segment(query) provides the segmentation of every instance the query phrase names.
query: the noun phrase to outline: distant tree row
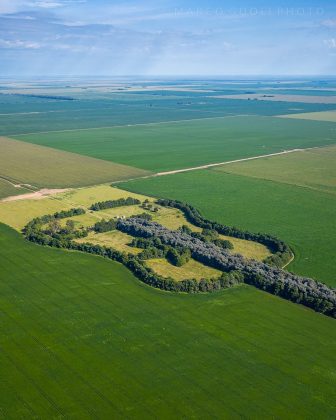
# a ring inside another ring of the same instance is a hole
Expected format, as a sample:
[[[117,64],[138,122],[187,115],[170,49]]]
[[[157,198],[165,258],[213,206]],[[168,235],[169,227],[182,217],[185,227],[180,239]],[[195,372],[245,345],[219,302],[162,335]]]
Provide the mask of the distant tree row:
[[[166,207],[171,207],[176,208],[182,211],[189,222],[201,228],[208,230],[216,231],[220,234],[237,238],[258,242],[268,247],[274,254],[268,257],[267,258],[267,264],[279,267],[281,267],[288,263],[292,257],[293,253],[287,244],[277,238],[267,234],[261,233],[253,233],[241,230],[235,227],[226,226],[216,222],[209,221],[202,216],[196,208],[186,203],[174,200],[164,199],[157,200],[157,204]]]
[[[126,198],[122,198],[115,200],[109,200],[95,203],[91,205],[90,210],[97,211],[103,210],[106,209],[120,207],[125,206],[136,205],[141,204],[141,201],[132,197],[128,197]]]

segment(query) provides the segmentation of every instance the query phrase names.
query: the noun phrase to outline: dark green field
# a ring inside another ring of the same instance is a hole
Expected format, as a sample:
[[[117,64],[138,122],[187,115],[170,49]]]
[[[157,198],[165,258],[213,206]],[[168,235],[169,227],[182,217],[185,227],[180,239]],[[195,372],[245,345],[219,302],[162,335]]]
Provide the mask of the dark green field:
[[[334,320],[245,286],[211,295],[177,295],[164,293],[141,284],[121,265],[96,257],[39,247],[25,241],[13,230],[0,225],[0,259],[1,275],[0,292],[1,314],[1,361],[0,412],[5,419],[30,418],[204,418],[314,418],[333,419],[335,411],[336,339]]]
[[[256,232],[266,232],[275,235],[289,243],[295,251],[295,260],[288,268],[300,274],[313,277],[332,285],[336,285],[336,261],[334,257],[336,230],[335,219],[336,199],[335,195],[287,184],[232,174],[228,174],[211,170],[205,170],[173,175],[145,180],[132,181],[121,186],[135,192],[157,196],[178,199],[192,204],[198,208],[207,218]]]
[[[336,142],[336,132],[334,123],[265,117],[228,117],[226,118],[204,119],[186,122],[155,124],[105,129],[76,131],[16,136],[17,139],[59,149],[154,171],[164,171],[196,166],[212,163],[221,162],[296,148],[305,148],[332,144]]]

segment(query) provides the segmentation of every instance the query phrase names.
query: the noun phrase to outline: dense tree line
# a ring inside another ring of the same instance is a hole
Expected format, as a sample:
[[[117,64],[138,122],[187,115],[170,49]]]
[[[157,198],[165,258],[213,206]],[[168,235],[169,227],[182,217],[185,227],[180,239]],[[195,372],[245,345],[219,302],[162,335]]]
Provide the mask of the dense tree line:
[[[226,226],[216,222],[209,221],[202,216],[197,209],[190,205],[179,201],[166,199],[159,199],[156,203],[162,206],[176,208],[182,211],[189,222],[204,229],[217,231],[220,234],[237,238],[258,242],[266,246],[273,252],[272,256],[267,257],[267,264],[281,267],[288,263],[292,257],[292,251],[286,243],[270,235],[262,233],[253,233],[241,230],[235,227]]]
[[[261,289],[295,302],[300,303],[313,309],[331,316],[336,317],[336,290],[328,287],[324,284],[308,278],[302,277],[264,263],[252,260],[245,260],[242,256],[234,255],[210,242],[205,242],[188,234],[181,231],[172,231],[156,223],[147,221],[140,219],[132,218],[134,219],[120,220],[117,224],[117,228],[126,233],[135,236],[146,238],[153,238],[160,239],[162,243],[177,248],[189,249],[193,258],[207,265],[225,272],[238,271],[244,276],[244,281]]]
[[[219,239],[219,234],[216,230],[203,228],[202,232],[193,232],[187,225],[183,225],[179,230],[180,231],[186,233],[195,238],[197,238],[205,242],[211,242],[220,247],[224,249],[232,249],[234,248],[232,243],[228,240],[224,240],[220,238]]]
[[[122,198],[115,200],[109,200],[95,203],[91,205],[90,210],[97,211],[103,210],[106,209],[120,207],[125,206],[136,205],[141,204],[141,201],[132,197],[128,197],[126,198]]]
[[[53,217],[57,219],[61,219],[76,216],[81,215],[86,213],[84,209],[82,208],[73,208],[69,210],[64,210],[53,214]]]

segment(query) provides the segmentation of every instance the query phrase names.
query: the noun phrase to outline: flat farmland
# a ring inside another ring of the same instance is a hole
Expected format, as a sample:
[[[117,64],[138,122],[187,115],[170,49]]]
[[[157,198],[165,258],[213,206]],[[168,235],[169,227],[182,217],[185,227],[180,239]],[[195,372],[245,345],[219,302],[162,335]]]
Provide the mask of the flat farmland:
[[[336,198],[335,194],[328,193],[285,183],[211,170],[203,170],[123,183],[121,187],[139,193],[181,200],[190,203],[200,210],[205,217],[229,225],[256,232],[263,232],[275,235],[284,240],[292,247],[295,253],[295,259],[287,268],[301,275],[306,275],[335,286],[336,261],[334,257],[336,230],[335,220]],[[227,165],[224,170],[231,166]]]
[[[76,187],[120,180],[146,175],[149,173],[143,170],[109,162],[49,148],[31,144],[3,137],[0,137],[0,176],[12,181],[14,184],[30,184],[36,187],[48,187],[53,188],[72,187]],[[11,195],[11,190],[6,192]]]
[[[288,184],[314,189],[314,190],[336,194],[336,146],[332,146],[296,152],[287,155],[275,156],[216,167],[213,170],[222,172],[231,173]]]
[[[213,294],[191,295],[164,293],[146,286],[137,280],[121,265],[94,256],[40,247],[25,241],[18,233],[1,224],[0,231],[0,264],[2,271],[0,294],[2,317],[0,342],[1,354],[0,408],[3,418],[156,418],[261,418],[333,418],[335,410],[335,350],[336,338],[333,320],[304,308],[246,286]]]
[[[234,99],[218,99],[211,97],[209,93],[182,92],[176,91],[163,91],[123,92],[117,93],[108,91],[99,93],[92,91],[76,93],[66,89],[60,92],[56,89],[53,93],[49,91],[44,95],[61,95],[73,97],[74,100],[66,100],[48,99],[48,97],[25,96],[13,94],[0,94],[0,135],[6,136],[39,132],[84,129],[156,122],[182,120],[191,120],[199,118],[228,116],[233,115],[268,115],[273,116],[304,112],[329,111],[336,106],[321,104],[274,102],[270,104],[263,101],[241,101]],[[36,94],[41,95],[40,90]]]
[[[277,152],[289,149],[302,148],[330,145],[336,142],[336,131],[334,123],[310,121],[302,121],[269,117],[224,117],[181,122],[118,127],[106,129],[70,131],[29,135],[15,136],[19,140],[106,160],[151,171],[166,171],[220,162]]]

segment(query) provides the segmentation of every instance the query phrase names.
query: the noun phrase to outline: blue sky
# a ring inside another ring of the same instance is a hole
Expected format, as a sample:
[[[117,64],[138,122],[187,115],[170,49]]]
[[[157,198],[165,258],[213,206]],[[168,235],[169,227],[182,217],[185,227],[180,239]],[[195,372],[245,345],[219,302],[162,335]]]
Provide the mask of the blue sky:
[[[150,1],[64,0],[0,0],[0,75],[6,76],[55,75],[262,75],[336,75],[336,1],[327,0],[256,1],[202,1],[198,0],[170,1],[160,0]]]

